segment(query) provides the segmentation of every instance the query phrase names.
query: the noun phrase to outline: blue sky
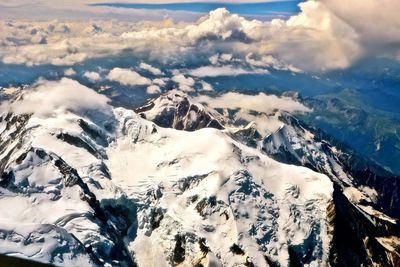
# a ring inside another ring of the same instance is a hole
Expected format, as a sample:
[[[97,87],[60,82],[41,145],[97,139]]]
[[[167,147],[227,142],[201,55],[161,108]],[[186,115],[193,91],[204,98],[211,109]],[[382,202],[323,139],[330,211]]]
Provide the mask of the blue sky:
[[[117,3],[113,2],[92,4],[95,6],[103,6],[124,8],[139,9],[161,10],[182,11],[196,12],[205,13],[215,9],[223,7],[229,10],[230,12],[245,15],[288,15],[298,13],[299,9],[298,5],[301,1],[296,0],[294,1],[260,2],[256,3],[237,3],[207,2],[195,2],[189,3],[185,2],[173,3]]]
[[[0,18],[5,19],[96,19],[116,19],[130,21],[134,20],[136,21],[145,19],[158,20],[167,16],[178,21],[194,21],[210,11],[220,7],[224,7],[233,13],[239,14],[243,16],[266,20],[272,19],[278,17],[287,17],[299,12],[298,4],[303,1],[297,0],[252,0],[248,1],[240,0],[197,0],[193,1],[185,0],[155,0],[151,1],[133,0],[65,0],[61,1],[47,0],[14,0],[10,1],[0,1]]]

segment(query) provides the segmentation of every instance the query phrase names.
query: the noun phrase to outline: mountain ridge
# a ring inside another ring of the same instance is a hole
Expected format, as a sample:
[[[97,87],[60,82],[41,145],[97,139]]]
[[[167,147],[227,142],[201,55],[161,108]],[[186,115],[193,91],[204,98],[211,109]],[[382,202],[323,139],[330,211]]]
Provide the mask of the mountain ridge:
[[[7,203],[13,201],[22,208],[5,212],[6,223],[0,228],[7,238],[0,239],[3,254],[10,254],[8,248],[24,242],[17,255],[62,266],[77,264],[84,266],[110,265],[133,266],[203,265],[292,266],[310,264],[336,264],[361,261],[364,254],[369,256],[362,262],[367,265],[377,262],[385,266],[398,263],[398,251],[389,249],[389,244],[398,242],[391,235],[398,236],[397,220],[375,210],[373,190],[361,189],[353,185],[351,177],[341,176],[327,167],[323,175],[303,166],[307,161],[281,163],[273,159],[277,154],[288,151],[272,144],[283,144],[299,147],[299,142],[306,142],[311,150],[326,156],[327,161],[341,160],[327,153],[308,131],[295,123],[286,124],[285,138],[297,137],[298,142],[275,142],[271,136],[255,138],[256,146],[249,146],[241,141],[244,135],[249,139],[254,138],[254,129],[249,131],[227,127],[218,119],[220,115],[183,95],[168,97],[168,93],[144,108],[134,111],[110,106],[104,98],[94,95],[90,108],[79,103],[79,99],[65,99],[57,109],[38,113],[12,112],[14,105],[1,118],[1,165],[4,170],[1,179],[0,202]],[[357,255],[346,255],[340,248],[345,233],[337,233],[337,227],[350,214],[354,218],[344,226],[360,229],[360,235],[351,251],[362,251]],[[67,80],[51,84],[62,93],[68,86],[75,86],[81,94],[88,94],[90,89]],[[8,225],[7,220],[31,225],[32,232],[23,233],[22,228]],[[53,225],[56,232],[42,232],[43,225]],[[45,92],[48,88],[39,85],[32,94]],[[66,247],[58,252],[63,245],[54,242],[61,235]],[[37,247],[42,243],[51,245],[45,252]],[[16,101],[32,101],[33,97],[27,93],[25,97]],[[364,244],[364,236],[371,237],[371,244]],[[53,106],[52,99],[45,99],[47,107]],[[28,237],[39,231],[38,240]],[[354,189],[344,190],[341,182]],[[172,116],[163,117],[165,108]],[[156,125],[162,117],[163,127]],[[307,165],[313,165],[310,157]]]

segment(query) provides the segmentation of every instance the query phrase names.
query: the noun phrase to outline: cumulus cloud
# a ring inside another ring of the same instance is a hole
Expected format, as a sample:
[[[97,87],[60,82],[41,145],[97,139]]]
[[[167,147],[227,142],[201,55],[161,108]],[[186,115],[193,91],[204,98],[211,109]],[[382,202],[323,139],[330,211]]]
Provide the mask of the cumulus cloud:
[[[68,68],[64,70],[64,75],[67,76],[72,76],[76,74],[76,71],[72,68]]]
[[[213,98],[206,96],[200,96],[195,99],[199,102],[204,103],[213,108],[222,108],[239,109],[250,110],[262,113],[271,113],[278,110],[289,112],[308,112],[311,110],[299,102],[294,100],[289,97],[280,97],[273,95],[267,95],[263,93],[260,93],[256,95],[247,95],[239,93],[234,92],[230,92],[217,97]]]
[[[33,114],[38,117],[52,117],[56,114],[63,113],[67,110],[82,114],[89,110],[98,110],[107,113],[111,112],[110,106],[108,105],[109,99],[89,88],[78,83],[78,82],[68,78],[63,78],[58,81],[49,81],[43,80],[38,82],[33,89],[27,91],[20,100],[11,104],[12,111],[19,114]]]
[[[139,66],[140,68],[148,71],[155,75],[161,75],[163,74],[161,70],[150,65],[145,63],[141,63]]]
[[[398,16],[400,8],[400,2],[396,0],[373,0],[355,1],[357,0],[346,1],[346,4],[341,4],[337,1],[331,0],[324,0],[323,2],[328,10],[333,14],[342,19],[357,32],[360,39],[366,46],[379,46],[384,45],[387,49],[392,43],[398,50],[398,43],[400,39],[400,17]]]
[[[152,83],[155,85],[157,85],[161,87],[165,86],[166,84],[166,80],[167,82],[168,78],[161,78],[163,79],[159,78],[155,78],[157,79],[153,79]]]
[[[161,93],[161,90],[159,86],[155,85],[151,85],[148,87],[147,88],[146,92],[149,94],[156,94]]]
[[[118,41],[111,38],[110,33],[117,34],[112,29],[114,24],[111,22],[100,22],[101,28],[109,33],[99,33],[87,31],[88,23],[84,21],[72,21],[68,22],[48,21],[34,21],[30,22],[24,21],[16,21],[10,22],[4,21],[0,21],[0,48],[0,57],[4,64],[25,64],[29,66],[33,65],[48,64],[64,66],[70,66],[82,62],[88,58],[108,56],[117,53],[123,49],[123,45],[117,43]],[[46,43],[40,44],[32,42],[32,35],[37,35],[39,34],[46,37]],[[93,24],[89,24],[91,28]]]
[[[195,83],[194,79],[190,77],[187,77],[182,74],[178,74],[174,76],[173,75],[172,79],[174,82],[178,84],[180,90],[185,92],[189,92],[194,91],[193,87]]]
[[[208,83],[204,81],[200,81],[200,83],[202,86],[202,90],[205,91],[212,91],[214,90],[211,84]]]
[[[196,97],[195,100],[213,109],[236,110],[233,120],[238,121],[245,121],[249,123],[253,123],[258,131],[264,136],[265,136],[277,130],[283,124],[278,120],[279,113],[283,111],[292,113],[297,112],[310,112],[310,109],[299,102],[289,97],[280,97],[273,95],[267,95],[263,93],[260,93],[256,95],[248,95],[234,92],[230,92],[214,98],[209,96],[204,96],[204,95]],[[225,111],[228,117],[229,116],[227,111]]]
[[[208,77],[229,76],[235,76],[247,74],[267,74],[268,72],[267,70],[261,69],[256,69],[248,70],[241,68],[235,67],[231,65],[227,65],[223,66],[206,66],[195,69],[189,71],[190,76],[201,77]]]
[[[84,72],[83,76],[87,78],[92,81],[97,81],[101,79],[101,77],[99,73],[91,71],[88,71]]]
[[[394,58],[400,55],[400,17],[397,13],[400,8],[400,0],[349,0],[344,4],[339,1],[332,0],[308,1],[300,4],[301,12],[287,19],[275,19],[271,21],[250,20],[235,14],[230,14],[226,9],[217,9],[193,23],[189,22],[175,23],[169,19],[163,21],[134,23],[115,21],[102,21],[88,24],[82,21],[66,22],[19,22],[13,23],[1,22],[0,43],[0,60],[7,64],[50,64],[68,66],[84,61],[89,58],[111,56],[129,50],[140,58],[167,63],[185,62],[194,58],[209,59],[214,66],[231,65],[233,61],[261,68],[272,68],[292,70],[321,71],[348,67],[358,60],[367,57],[387,57]],[[143,62],[142,68],[159,75],[159,70]]]
[[[138,73],[130,69],[117,68],[114,68],[108,73],[107,77],[110,81],[114,81],[126,86],[145,85],[149,85],[151,84],[151,80],[147,78],[142,76]]]
[[[287,64],[283,63],[272,56],[271,55],[261,56],[257,57],[259,58],[254,58],[254,54],[250,53],[246,55],[245,60],[247,63],[253,66],[258,67],[269,67],[280,70],[287,70],[298,73],[302,71],[301,70],[289,64]]]
[[[355,29],[344,20],[333,13],[323,2],[314,1],[310,1],[300,4],[302,12],[286,21],[278,20],[272,20],[270,34],[277,35],[272,45],[262,43],[261,50],[275,50],[274,54],[282,60],[302,69],[311,70],[321,70],[343,68],[347,67],[360,57],[362,53],[362,47],[359,41],[359,36]]]

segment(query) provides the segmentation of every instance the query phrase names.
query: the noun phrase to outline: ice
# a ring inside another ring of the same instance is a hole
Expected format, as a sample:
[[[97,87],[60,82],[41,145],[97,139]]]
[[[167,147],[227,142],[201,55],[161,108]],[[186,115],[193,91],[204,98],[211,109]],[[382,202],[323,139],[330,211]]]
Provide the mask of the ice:
[[[327,262],[331,236],[328,232],[327,210],[332,200],[333,184],[327,176],[303,167],[281,163],[271,158],[260,149],[249,147],[235,139],[230,129],[203,128],[186,131],[160,127],[148,120],[166,110],[174,101],[165,97],[143,118],[131,110],[111,107],[104,97],[68,78],[57,82],[42,82],[21,103],[15,102],[10,107],[18,118],[25,112],[33,112],[19,128],[4,129],[0,137],[11,144],[1,155],[10,178],[0,192],[0,232],[15,227],[10,239],[1,238],[3,253],[31,258],[65,267],[73,262],[91,265],[117,264],[112,257],[118,251],[124,255],[122,265],[129,265],[130,254],[140,266],[168,266],[174,264],[192,266],[197,264],[229,266],[251,264],[258,266],[267,266],[266,258],[283,266],[289,265],[289,249],[312,255],[308,264],[323,265]],[[74,95],[64,102],[57,98],[45,98],[46,108],[35,110],[42,98],[50,88],[55,88],[62,96],[70,90],[92,97],[92,102],[82,101]],[[29,233],[39,233],[44,251],[34,242],[22,245]],[[187,113],[188,125],[197,119],[197,114],[191,111]],[[18,132],[19,136],[15,143],[9,137],[9,132]],[[22,104],[29,104],[34,110],[18,107]],[[82,120],[91,126],[82,126]],[[55,253],[62,248],[64,253]]]

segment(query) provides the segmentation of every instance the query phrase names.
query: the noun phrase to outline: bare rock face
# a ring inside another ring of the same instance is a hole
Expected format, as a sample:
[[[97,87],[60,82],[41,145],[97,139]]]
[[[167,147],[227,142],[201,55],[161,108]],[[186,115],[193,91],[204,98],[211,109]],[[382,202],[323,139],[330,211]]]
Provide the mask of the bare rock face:
[[[218,118],[216,118],[217,115],[212,113],[200,104],[195,104],[190,101],[189,98],[180,92],[176,91],[170,91],[155,99],[150,100],[147,104],[135,110],[142,117],[155,123],[159,126],[167,128],[173,128],[179,130],[194,131],[203,128],[210,128],[223,129],[224,127]]]

